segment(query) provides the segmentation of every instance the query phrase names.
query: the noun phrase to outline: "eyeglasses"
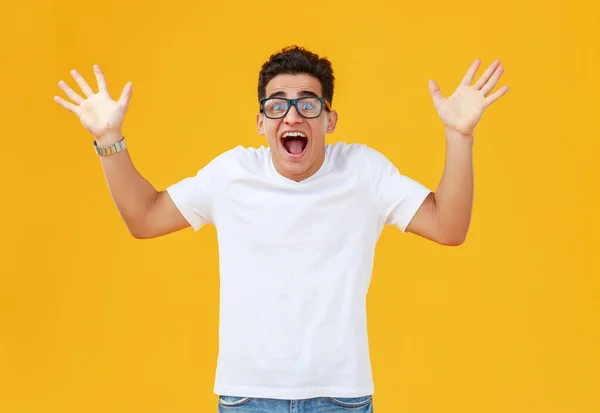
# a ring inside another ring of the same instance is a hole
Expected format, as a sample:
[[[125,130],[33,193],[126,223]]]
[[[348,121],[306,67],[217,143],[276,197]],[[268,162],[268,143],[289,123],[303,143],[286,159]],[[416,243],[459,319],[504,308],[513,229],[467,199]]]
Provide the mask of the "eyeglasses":
[[[297,99],[275,98],[266,98],[260,100],[261,109],[260,110],[267,118],[274,119],[279,119],[285,117],[293,105],[302,117],[309,119],[317,118],[321,115],[324,104],[327,110],[331,110],[331,107],[329,103],[325,98],[319,97],[302,97]]]

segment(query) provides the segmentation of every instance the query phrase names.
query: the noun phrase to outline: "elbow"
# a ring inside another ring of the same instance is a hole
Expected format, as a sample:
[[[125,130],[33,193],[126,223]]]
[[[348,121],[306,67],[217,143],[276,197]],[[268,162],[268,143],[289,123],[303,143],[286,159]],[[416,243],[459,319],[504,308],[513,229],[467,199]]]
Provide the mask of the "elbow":
[[[448,227],[447,225],[444,229],[441,225],[438,232],[439,236],[438,244],[439,243],[446,246],[459,246],[463,244],[466,240],[470,225],[470,222],[465,225],[455,226]]]
[[[142,233],[129,229],[129,235],[135,239],[144,239],[146,238]]]
[[[465,240],[464,238],[458,238],[456,239],[452,239],[443,243],[443,245],[448,246],[459,246],[463,244]]]
[[[143,229],[143,228],[131,226],[127,226],[130,235],[135,239],[148,239],[153,238],[153,235],[149,233],[149,231]]]
[[[149,233],[145,232],[138,232],[130,231],[130,235],[135,239],[151,239],[155,237],[155,236]]]
[[[466,240],[466,232],[465,234],[461,234],[449,236],[443,238],[438,242],[442,245],[449,246],[459,246],[463,244]]]

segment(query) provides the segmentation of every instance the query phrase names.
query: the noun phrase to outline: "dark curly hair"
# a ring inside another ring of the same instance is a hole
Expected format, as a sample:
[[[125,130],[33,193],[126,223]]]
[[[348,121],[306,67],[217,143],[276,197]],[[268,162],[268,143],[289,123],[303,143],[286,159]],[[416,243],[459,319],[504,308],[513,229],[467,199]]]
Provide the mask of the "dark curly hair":
[[[327,58],[321,58],[316,54],[298,46],[294,45],[285,47],[278,52],[270,56],[269,60],[262,65],[259,75],[258,86],[258,100],[262,99],[266,97],[266,87],[269,81],[279,74],[308,74],[313,76],[318,79],[321,85],[323,96],[331,105],[332,103],[335,80],[331,63]]]

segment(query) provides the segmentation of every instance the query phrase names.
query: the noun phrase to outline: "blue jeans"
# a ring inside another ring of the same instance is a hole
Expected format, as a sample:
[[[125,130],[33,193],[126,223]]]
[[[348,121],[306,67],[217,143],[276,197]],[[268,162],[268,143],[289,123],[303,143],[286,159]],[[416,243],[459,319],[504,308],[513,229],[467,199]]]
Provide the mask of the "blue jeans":
[[[349,398],[345,397],[319,397],[307,399],[295,400],[288,400],[261,398],[242,397],[221,395],[218,402],[219,406],[218,413],[373,413],[373,401],[371,395],[367,396]]]

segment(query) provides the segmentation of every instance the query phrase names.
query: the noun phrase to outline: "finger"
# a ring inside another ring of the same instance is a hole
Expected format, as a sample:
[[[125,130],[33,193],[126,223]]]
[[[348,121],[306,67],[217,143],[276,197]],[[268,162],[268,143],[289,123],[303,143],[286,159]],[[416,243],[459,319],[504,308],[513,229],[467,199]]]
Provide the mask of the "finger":
[[[81,89],[87,97],[91,97],[95,94],[94,92],[89,85],[80,74],[76,70],[72,70],[71,73],[73,77]]]
[[[126,112],[128,108],[129,104],[132,94],[132,82],[128,82],[124,87],[118,102],[119,106],[121,106],[124,112]]]
[[[54,96],[54,101],[61,105],[64,108],[74,113],[76,113],[77,106],[69,102],[58,96]]]
[[[131,100],[132,88],[132,83],[128,82],[125,86],[117,103],[118,110],[117,110],[112,114],[110,120],[109,118],[109,123],[113,125],[120,125],[123,121],[125,115],[128,109],[130,98]]]
[[[474,76],[481,62],[481,61],[478,57],[472,64],[469,68],[467,72],[461,82],[461,85],[465,85],[470,86],[473,81]]]
[[[488,96],[486,95],[494,88],[501,76],[504,70],[504,66],[500,66],[494,71],[493,75],[482,88],[481,91],[482,91],[484,96]]]
[[[70,99],[78,105],[84,102],[84,99],[72,89],[65,82],[61,80],[58,84],[61,89],[65,92]]]
[[[444,98],[438,85],[434,80],[429,80],[429,90],[431,95],[433,99],[434,106],[437,108],[441,105],[444,100]]]
[[[99,92],[104,92],[102,93],[110,94],[109,93],[106,81],[103,73],[99,65],[94,65],[94,72],[97,80],[98,88]]]
[[[495,60],[487,69],[483,74],[477,81],[474,86],[477,89],[482,89],[486,84],[490,78],[495,72],[497,68],[500,64],[500,60]]]
[[[486,102],[487,106],[489,106],[501,97],[509,90],[509,86],[504,86],[488,97],[486,98]]]

